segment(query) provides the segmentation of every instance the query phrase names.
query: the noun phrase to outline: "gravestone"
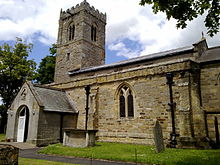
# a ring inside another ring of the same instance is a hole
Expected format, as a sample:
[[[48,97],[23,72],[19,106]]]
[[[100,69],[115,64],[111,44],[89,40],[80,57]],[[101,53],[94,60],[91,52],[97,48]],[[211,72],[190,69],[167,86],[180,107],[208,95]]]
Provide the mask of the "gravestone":
[[[163,138],[162,129],[160,125],[158,120],[157,120],[155,125],[153,129],[154,137],[155,144],[156,148],[156,152],[158,153],[164,151],[164,145]]]

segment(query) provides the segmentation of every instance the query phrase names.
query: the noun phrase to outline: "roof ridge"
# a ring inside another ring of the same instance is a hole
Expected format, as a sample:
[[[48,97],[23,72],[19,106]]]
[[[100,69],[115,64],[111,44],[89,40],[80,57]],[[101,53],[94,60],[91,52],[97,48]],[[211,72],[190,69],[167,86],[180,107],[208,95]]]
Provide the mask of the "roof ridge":
[[[220,48],[220,46],[216,46],[208,48],[208,50],[219,48]]]
[[[89,68],[85,68],[77,71],[69,71],[69,75],[74,75],[80,73],[92,71],[96,71],[96,70],[112,68],[112,67],[128,65],[134,63],[138,63],[144,61],[148,61],[157,59],[162,58],[164,58],[168,56],[172,56],[177,55],[181,53],[190,51],[194,51],[194,46],[187,46],[179,48],[169,50],[156,53],[154,53],[146,55],[133,58],[121,61],[115,63],[107,64],[102,65]]]
[[[131,58],[126,60],[124,60],[117,62],[111,64],[116,64],[121,62],[125,62],[128,61],[128,62],[134,59],[138,59],[141,58],[139,59],[146,57],[146,56],[150,57],[148,56],[153,56],[159,54],[167,53],[172,52],[176,50],[180,50],[180,53],[182,49],[183,50],[187,48],[187,49],[191,49],[194,47],[191,45],[182,47],[178,48],[175,48],[167,50],[166,50],[159,52],[152,53],[136,57]]]
[[[64,90],[59,88],[48,86],[37,84],[33,84],[34,87],[44,88],[47,89],[59,91],[66,92]]]

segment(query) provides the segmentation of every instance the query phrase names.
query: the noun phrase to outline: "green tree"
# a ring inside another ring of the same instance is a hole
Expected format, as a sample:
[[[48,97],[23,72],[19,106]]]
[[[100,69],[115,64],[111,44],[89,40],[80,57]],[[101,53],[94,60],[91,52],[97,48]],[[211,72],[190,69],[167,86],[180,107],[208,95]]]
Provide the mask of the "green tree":
[[[5,128],[7,121],[7,109],[4,105],[0,105],[0,133],[4,133],[5,132]]]
[[[27,59],[28,55],[31,51],[32,47],[32,44],[27,44],[23,43],[22,39],[18,38],[14,46],[10,46],[10,45],[5,43],[1,46],[0,47],[0,83],[1,81],[0,88],[0,95],[2,98],[3,103],[7,109],[10,105],[15,96],[24,82],[26,80],[30,80],[33,78],[35,67],[36,69],[36,64],[33,60],[29,60]]]
[[[177,20],[177,28],[185,28],[187,25],[186,21],[190,21],[197,17],[199,15],[201,15],[207,12],[207,15],[204,22],[206,27],[207,27],[208,31],[207,33],[211,36],[219,32],[220,20],[220,4],[219,0],[141,0],[139,5],[152,4],[153,4],[152,8],[154,13],[160,12],[164,12],[166,14],[168,21],[171,17]]]
[[[1,96],[3,102],[3,106],[1,106],[0,113],[3,117],[2,121],[7,121],[5,120],[6,116],[6,111],[9,107],[25,80],[30,80],[32,79],[35,72],[34,71],[36,67],[36,63],[32,60],[28,60],[28,54],[31,52],[32,48],[32,44],[27,44],[22,41],[22,39],[18,38],[17,39],[16,43],[12,46],[6,43],[0,46],[0,98]],[[5,123],[0,124],[4,126]]]
[[[37,68],[37,72],[36,79],[37,83],[44,84],[52,83],[54,80],[55,63],[56,59],[55,54],[56,56],[56,44],[53,44],[51,48],[49,49],[50,51],[50,55],[47,56],[43,58],[41,62],[40,63],[38,70]]]

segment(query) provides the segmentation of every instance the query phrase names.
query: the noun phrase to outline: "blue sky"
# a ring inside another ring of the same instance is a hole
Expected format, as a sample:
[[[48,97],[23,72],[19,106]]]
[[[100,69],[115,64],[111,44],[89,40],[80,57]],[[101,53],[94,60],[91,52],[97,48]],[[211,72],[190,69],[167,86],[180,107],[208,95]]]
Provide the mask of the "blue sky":
[[[205,15],[201,16],[194,20],[188,23],[187,29],[176,29],[176,21],[172,19],[168,21],[163,13],[153,14],[150,6],[140,7],[138,0],[87,0],[90,4],[100,11],[107,14],[106,39],[106,63],[110,63],[135,57],[186,46],[191,45],[199,40],[203,31],[210,47],[220,45],[220,36],[219,32],[213,39],[207,36],[203,21],[204,21]],[[32,60],[33,58],[38,64],[42,58],[49,54],[48,50],[51,45],[56,42],[60,9],[65,10],[83,1],[81,0],[4,0],[0,0],[0,44],[4,42],[8,42],[10,43],[18,37],[23,39],[27,42],[33,43],[34,47],[30,57]]]

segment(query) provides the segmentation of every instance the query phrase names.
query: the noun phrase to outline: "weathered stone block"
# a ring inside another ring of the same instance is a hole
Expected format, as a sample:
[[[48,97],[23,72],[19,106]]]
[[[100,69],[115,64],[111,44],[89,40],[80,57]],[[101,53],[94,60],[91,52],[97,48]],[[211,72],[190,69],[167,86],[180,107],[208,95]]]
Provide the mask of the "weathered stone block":
[[[15,147],[10,145],[6,145],[0,144],[0,164],[3,165],[18,165],[18,159],[19,149]]]
[[[96,130],[84,130],[68,129],[64,129],[64,136],[63,145],[72,147],[83,148],[91,146],[95,146]]]
[[[155,126],[153,130],[154,136],[154,140],[156,148],[156,152],[158,153],[164,151],[164,147],[163,136],[162,129],[160,125],[158,120],[157,119]]]

